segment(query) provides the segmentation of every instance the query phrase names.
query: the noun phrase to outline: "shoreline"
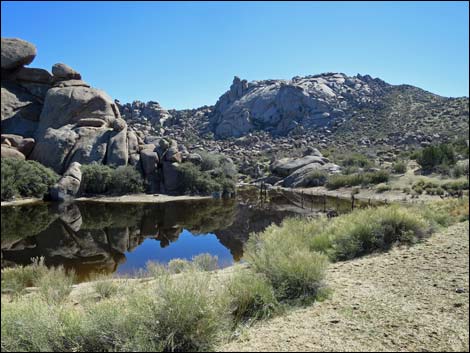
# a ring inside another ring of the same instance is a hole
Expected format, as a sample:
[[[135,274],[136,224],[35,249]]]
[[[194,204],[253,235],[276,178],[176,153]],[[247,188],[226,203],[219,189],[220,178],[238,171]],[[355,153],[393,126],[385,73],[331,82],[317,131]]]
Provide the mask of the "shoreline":
[[[191,196],[187,195],[173,196],[161,194],[134,194],[130,195],[112,196],[103,195],[87,197],[82,197],[71,199],[71,202],[85,202],[108,203],[163,203],[177,201],[195,201],[212,199],[212,196]],[[26,198],[9,201],[1,201],[1,207],[8,207],[28,205],[50,202],[37,198]]]
[[[81,202],[113,203],[163,203],[175,201],[190,201],[205,200],[212,199],[212,196],[191,196],[187,195],[173,196],[162,194],[131,194],[133,195],[111,196],[104,196],[81,197],[74,199],[74,201]]]

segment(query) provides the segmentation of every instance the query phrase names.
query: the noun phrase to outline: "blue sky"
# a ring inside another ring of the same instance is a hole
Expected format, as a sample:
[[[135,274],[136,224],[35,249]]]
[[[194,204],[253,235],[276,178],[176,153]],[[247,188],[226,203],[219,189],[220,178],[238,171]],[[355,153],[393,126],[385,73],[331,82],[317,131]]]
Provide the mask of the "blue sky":
[[[55,62],[64,62],[82,73],[83,78],[93,86],[104,90],[122,102],[156,100],[167,108],[193,108],[206,104],[213,104],[229,87],[234,75],[250,80],[274,78],[287,79],[297,75],[317,74],[323,72],[343,72],[350,75],[359,73],[379,77],[392,84],[408,83],[445,96],[469,96],[469,10],[467,2],[333,2],[329,3],[287,2],[62,2],[1,2],[1,37],[18,37],[32,42],[38,47],[38,55],[31,66],[50,69]]]

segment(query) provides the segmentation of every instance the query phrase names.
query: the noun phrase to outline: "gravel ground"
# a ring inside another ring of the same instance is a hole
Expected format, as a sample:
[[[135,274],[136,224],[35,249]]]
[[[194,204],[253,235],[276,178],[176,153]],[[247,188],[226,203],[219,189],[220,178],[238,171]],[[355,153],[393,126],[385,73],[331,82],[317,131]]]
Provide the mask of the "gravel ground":
[[[327,281],[334,293],[329,299],[309,307],[294,310],[284,315],[243,330],[237,339],[219,348],[222,351],[469,351],[469,222],[464,222],[453,226],[412,247],[403,247],[394,249],[388,253],[364,257],[356,260],[332,264],[328,270]]]

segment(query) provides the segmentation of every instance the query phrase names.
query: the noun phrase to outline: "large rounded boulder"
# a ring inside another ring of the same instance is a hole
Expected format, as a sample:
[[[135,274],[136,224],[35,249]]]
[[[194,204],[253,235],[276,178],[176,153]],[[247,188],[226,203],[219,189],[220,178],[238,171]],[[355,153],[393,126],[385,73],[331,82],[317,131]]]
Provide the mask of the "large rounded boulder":
[[[34,59],[37,53],[36,47],[32,43],[16,38],[1,38],[1,66],[2,70],[10,70],[18,68],[31,63]]]

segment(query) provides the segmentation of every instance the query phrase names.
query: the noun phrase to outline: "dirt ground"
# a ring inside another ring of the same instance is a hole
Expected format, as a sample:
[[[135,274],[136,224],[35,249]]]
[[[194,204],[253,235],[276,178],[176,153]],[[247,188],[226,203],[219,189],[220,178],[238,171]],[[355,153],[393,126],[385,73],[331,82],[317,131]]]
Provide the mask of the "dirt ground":
[[[313,306],[297,309],[287,314],[255,325],[242,331],[237,339],[219,348],[222,351],[469,351],[469,222],[464,222],[453,226],[412,247],[403,247],[394,249],[388,253],[370,256],[355,260],[333,264],[329,268],[326,280],[333,292],[330,298]]]

